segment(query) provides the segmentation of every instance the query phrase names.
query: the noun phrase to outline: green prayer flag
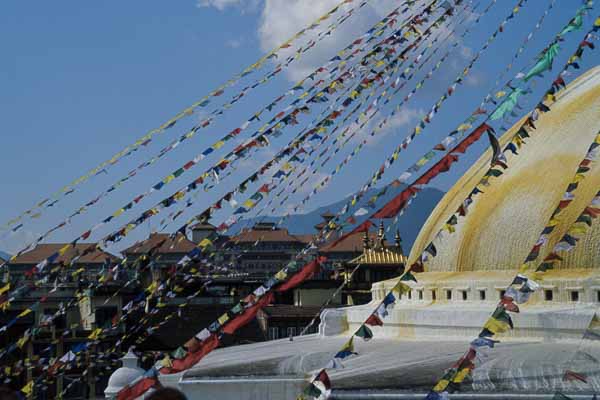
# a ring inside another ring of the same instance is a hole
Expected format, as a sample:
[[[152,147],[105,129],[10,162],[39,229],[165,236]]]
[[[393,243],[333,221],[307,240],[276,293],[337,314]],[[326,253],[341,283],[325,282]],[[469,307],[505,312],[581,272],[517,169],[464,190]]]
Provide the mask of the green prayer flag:
[[[556,57],[560,50],[560,46],[556,43],[551,45],[540,58],[536,65],[525,75],[524,80],[527,81],[533,77],[538,75],[547,70],[551,69],[554,58]]]
[[[501,103],[491,115],[490,118],[492,120],[496,120],[501,119],[505,115],[513,110],[517,104],[518,98],[525,92],[521,89],[517,88]]]
[[[315,397],[317,398],[321,396],[321,390],[312,383],[304,390],[303,394],[307,395],[308,396]]]
[[[363,338],[363,340],[367,341],[374,337],[371,329],[367,326],[363,324],[358,330],[355,334],[355,336]]]

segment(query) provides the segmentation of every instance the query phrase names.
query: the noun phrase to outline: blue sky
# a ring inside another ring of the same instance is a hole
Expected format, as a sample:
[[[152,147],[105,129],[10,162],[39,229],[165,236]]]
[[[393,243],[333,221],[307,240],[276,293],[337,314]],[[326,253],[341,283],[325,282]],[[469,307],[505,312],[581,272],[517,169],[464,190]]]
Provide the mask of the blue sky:
[[[300,26],[314,19],[317,13],[334,5],[334,0],[184,0],[175,1],[143,0],[88,2],[66,0],[58,2],[12,0],[0,4],[0,47],[4,50],[0,68],[0,116],[2,120],[2,156],[0,160],[0,177],[4,190],[0,210],[0,221],[4,222],[120,150],[151,129],[156,127],[257,59],[271,46],[284,40]],[[174,151],[84,215],[73,220],[69,228],[56,233],[49,241],[69,241],[128,201],[246,119],[258,106],[269,102],[306,71],[318,65],[394,7],[397,1],[378,0],[358,13],[335,35],[322,42],[317,49],[274,82],[258,89],[217,123]],[[396,143],[408,134],[421,110],[429,108],[468,59],[471,50],[476,50],[517,1],[500,1],[467,38],[445,68],[408,105],[401,121],[392,129],[372,144],[339,175],[331,185],[308,204],[308,211],[357,190]],[[415,142],[386,176],[384,183],[396,177],[468,115],[491,88],[498,73],[540,16],[548,1],[530,0],[517,21],[508,25],[505,32],[475,67],[471,78],[445,107],[424,135]],[[109,174],[93,178],[57,208],[35,221],[28,221],[22,231],[12,235],[0,233],[0,250],[13,251],[26,241],[61,220],[71,211],[90,199],[180,134],[199,118],[195,116],[158,138],[153,145],[111,168]],[[519,61],[518,67],[527,65],[556,31],[567,21],[581,2],[572,0],[558,0],[556,6]],[[189,181],[218,159],[209,157],[191,172],[117,221],[98,235],[107,233]],[[235,174],[213,192],[200,194],[192,211],[200,211],[258,165],[257,161],[243,163]],[[439,179],[434,185],[444,190],[477,158],[486,145],[482,142],[467,155],[455,171]],[[568,52],[581,39],[582,31],[568,37],[556,66],[563,65]],[[581,72],[600,63],[600,57],[598,51],[586,53]],[[292,136],[287,133],[256,158],[261,161]],[[159,216],[139,230],[135,239],[148,234],[158,223]],[[347,146],[339,155],[344,157],[354,146]],[[585,30],[592,21],[591,15],[585,21]],[[334,165],[333,161],[324,169],[327,173]]]

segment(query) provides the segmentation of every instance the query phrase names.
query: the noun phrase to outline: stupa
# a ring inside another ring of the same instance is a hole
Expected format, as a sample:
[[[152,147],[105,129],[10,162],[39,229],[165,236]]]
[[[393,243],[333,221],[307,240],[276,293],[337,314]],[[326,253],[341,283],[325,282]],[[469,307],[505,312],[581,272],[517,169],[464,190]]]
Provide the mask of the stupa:
[[[352,399],[352,393],[365,390],[426,391],[465,350],[469,342],[479,331],[542,229],[600,126],[600,67],[596,67],[575,80],[559,96],[551,111],[541,116],[534,134],[510,161],[510,168],[481,195],[456,227],[456,233],[448,236],[438,245],[438,255],[418,277],[419,283],[412,283],[412,296],[401,299],[381,327],[373,328],[374,338],[368,342],[355,340],[356,355],[344,360],[344,368],[329,371],[334,390]],[[600,391],[600,372],[594,359],[600,359],[600,342],[579,340],[595,318],[600,302],[600,225],[595,224],[559,266],[544,278],[543,287],[514,319],[515,329],[500,338],[501,342],[480,360],[469,389],[476,393],[510,393],[590,392],[590,387]],[[302,390],[308,377],[326,364],[354,330],[373,310],[372,303],[324,312],[319,333],[296,338],[220,349],[210,354],[191,370],[179,375],[161,377],[162,384],[180,387],[191,399],[294,399]],[[423,227],[411,251],[408,262],[412,263],[487,170],[491,155],[489,150],[458,181],[437,206]],[[578,189],[576,200],[563,215],[561,224],[550,237],[549,246],[554,245],[600,187],[600,167],[596,166]],[[589,384],[562,380],[562,373],[573,366],[568,363],[576,363],[577,370],[587,375]],[[373,300],[378,302],[395,281],[391,279],[372,285]],[[500,140],[504,145],[515,132],[513,127]]]

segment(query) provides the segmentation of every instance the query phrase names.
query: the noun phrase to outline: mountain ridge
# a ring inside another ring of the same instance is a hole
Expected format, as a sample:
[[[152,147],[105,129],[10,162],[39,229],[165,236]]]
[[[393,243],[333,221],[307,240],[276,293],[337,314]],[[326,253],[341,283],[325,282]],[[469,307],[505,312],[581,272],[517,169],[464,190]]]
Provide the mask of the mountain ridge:
[[[421,228],[437,204],[446,193],[436,188],[425,188],[420,192],[414,202],[399,219],[397,227],[402,237],[404,245],[411,248]],[[292,214],[281,223],[281,227],[286,229],[292,234],[313,234],[317,232],[314,226],[323,221],[321,215],[327,212],[334,214],[338,213],[355,194],[351,194],[341,200],[315,209],[303,214]],[[389,188],[387,193],[379,198],[373,207],[367,207],[368,200],[382,189],[380,188],[369,189],[353,209],[354,212],[362,207],[367,208],[370,214],[407,187],[403,185],[397,188]],[[281,220],[282,216],[267,216],[240,220],[229,232],[237,233],[243,228],[251,227],[258,222],[272,222],[277,223]],[[360,222],[361,218],[355,217]]]

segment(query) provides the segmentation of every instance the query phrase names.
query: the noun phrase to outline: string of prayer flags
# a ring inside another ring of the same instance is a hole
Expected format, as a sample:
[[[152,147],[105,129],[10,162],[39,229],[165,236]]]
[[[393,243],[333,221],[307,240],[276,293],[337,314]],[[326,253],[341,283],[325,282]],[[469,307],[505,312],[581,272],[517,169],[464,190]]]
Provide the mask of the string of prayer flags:
[[[106,237],[102,242],[111,242],[119,240],[137,226],[138,226],[156,213],[160,212],[162,208],[167,207],[181,200],[184,191],[195,190],[195,187],[190,189],[190,185],[185,189],[181,190],[174,195],[158,204],[153,208],[144,213],[136,219],[129,222],[117,232]],[[275,158],[280,158],[288,153],[298,141],[296,140],[292,146],[288,146],[285,150],[280,152]],[[243,207],[237,210],[236,213],[242,213],[255,205],[255,200],[250,203],[246,203],[246,208]],[[238,157],[234,151],[223,159],[230,161],[220,167],[221,170],[230,165],[232,160],[229,159],[230,156],[234,156]],[[316,130],[314,128],[303,135],[302,139],[304,139],[310,134]],[[323,126],[328,119],[320,122],[317,126]],[[424,12],[423,16],[428,14],[424,13],[431,13],[431,9],[429,9]],[[263,137],[270,130],[266,130],[259,138]],[[207,176],[208,172],[207,172],[202,176]],[[182,194],[178,197],[175,195]],[[261,170],[265,170],[262,167]]]
[[[158,373],[165,374],[172,374],[181,372],[192,367],[220,344],[219,336],[224,333],[232,334],[235,330],[251,321],[259,310],[273,301],[274,297],[273,290],[283,292],[299,285],[304,280],[294,279],[296,274],[306,279],[313,275],[322,263],[326,261],[325,257],[320,257],[298,270],[295,262],[289,263],[277,276],[287,278],[291,273],[292,278],[282,282],[275,278],[269,280],[240,302],[237,308],[246,310],[232,319],[221,317],[210,325],[208,329],[202,331],[183,347],[189,346],[186,355],[179,359],[170,361],[168,366],[161,365],[156,371],[152,371],[150,379],[146,382],[138,382],[127,387],[118,394],[118,400],[127,400],[136,398],[152,387],[152,383],[157,382]]]
[[[302,201],[302,204],[306,203],[312,195],[314,195],[317,191],[317,189],[324,187],[326,182],[328,182],[330,177],[334,175],[341,170],[341,169],[352,157],[356,155],[365,142],[363,141],[343,162],[333,171],[331,175],[315,187],[311,193]],[[310,166],[312,166],[320,159],[322,155],[331,153],[330,150],[332,146],[336,144],[340,138],[347,134],[347,133],[350,128],[349,126],[331,145],[326,148],[318,155],[316,159],[311,162]],[[353,133],[332,153],[335,154],[339,151],[339,149],[349,142],[352,137],[358,132],[360,132],[360,129],[355,129]],[[321,140],[318,146],[314,146],[308,153],[309,157],[315,149],[319,148],[325,143],[329,136],[327,136]],[[387,88],[377,99],[373,101],[373,105],[377,104],[378,101],[383,97],[387,90]],[[296,212],[299,207],[298,206],[289,211],[284,218],[285,219],[292,211]],[[325,165],[325,163],[331,158],[329,157],[321,163],[321,167]],[[369,121],[373,116],[374,112],[369,115],[369,116],[365,123]],[[360,116],[354,121],[358,125]],[[272,203],[273,199],[266,205],[265,209]],[[438,36],[432,43],[435,43],[439,38]],[[421,55],[429,48],[429,46],[419,55]],[[415,64],[414,65],[414,61],[409,68],[413,68]],[[422,63],[417,65],[420,67],[426,64]],[[256,202],[251,204],[252,207],[256,206]],[[272,182],[273,187],[276,186],[276,182]],[[437,62],[436,67],[442,64]],[[246,211],[247,207],[246,210],[238,210],[241,212]],[[453,32],[451,30],[448,36]],[[429,28],[426,33],[430,32]],[[295,154],[292,158],[296,157]],[[279,196],[283,191],[278,194]],[[313,173],[314,174],[316,170],[314,170]],[[288,174],[284,179],[287,178]],[[370,97],[368,95],[367,99]],[[283,172],[280,173],[283,175]],[[365,124],[363,123],[361,126]],[[374,79],[377,80],[377,78]]]
[[[245,123],[242,127],[235,129],[212,146],[154,185],[146,192],[135,197],[135,199],[127,204],[123,207],[94,227],[86,232],[80,239],[86,239],[83,236],[89,236],[93,230],[97,229],[120,215],[126,210],[130,209],[148,195],[160,189],[201,161],[204,157],[222,146],[224,142],[236,137],[243,129],[247,128],[252,119]],[[38,243],[60,228],[64,227],[71,222],[71,218],[82,213],[98,202],[101,198],[113,191],[119,185],[136,174],[136,169],[128,174],[126,178],[120,180],[117,184],[110,187],[102,194],[84,206],[79,208],[77,212],[71,215],[64,221],[49,230],[16,254],[15,257],[26,251],[30,250]],[[176,147],[183,141],[191,137],[202,127],[206,126],[205,121],[192,128],[190,132],[184,135],[161,152],[158,156],[162,156],[172,149]],[[376,26],[383,26],[383,31],[388,27],[387,21],[398,13],[399,6]],[[191,184],[195,186],[211,175],[209,170]],[[222,160],[212,169],[212,173],[216,175],[216,168],[226,166],[227,160]],[[255,141],[250,141],[250,144],[263,142],[267,139],[263,135]],[[245,145],[240,146],[237,150],[241,151],[245,151],[249,145],[247,141]],[[153,161],[141,165],[137,169],[150,165]],[[167,207],[170,203],[168,198],[163,205]],[[263,130],[260,130],[252,136],[254,137]],[[344,78],[339,78],[342,82],[346,75],[343,75]],[[352,52],[353,56],[359,52]],[[300,106],[297,110],[304,110]],[[367,57],[373,55],[372,51]],[[368,32],[372,33],[373,29]],[[353,44],[348,47],[352,48]],[[232,156],[231,152],[228,156]]]
[[[491,128],[485,123],[479,126],[456,146],[452,149],[439,161],[404,190],[373,214],[372,218],[392,218],[398,214],[408,203],[409,199],[417,194],[422,188],[422,186],[427,184],[433,179],[440,174],[449,171],[452,164],[459,160],[457,153],[463,153],[474,143],[480,139],[483,134]]]
[[[522,268],[524,270],[528,269],[530,265],[538,259],[542,247],[548,242],[549,236],[557,228],[559,215],[572,203],[575,198],[575,192],[578,188],[581,181],[584,179],[591,169],[591,165],[596,161],[599,155],[598,148],[600,145],[600,132],[598,132],[588,149],[585,156],[578,166],[575,174],[564,193],[558,206],[553,212],[549,219],[549,223],[544,228],[536,243],[530,251]],[[559,251],[563,250],[567,251],[575,247],[576,241],[576,235],[581,232],[585,232],[588,224],[591,224],[591,215],[587,214],[580,216],[581,221],[578,220],[563,237],[559,243],[555,246],[555,251]],[[551,260],[541,268],[544,269],[550,269],[555,261]]]
[[[387,119],[383,121],[385,122],[379,124],[377,129],[381,129],[385,123],[387,123]],[[360,144],[358,148],[354,150],[352,155],[353,155],[357,152],[356,151],[360,149],[362,145],[362,143]],[[364,193],[368,187],[369,186],[366,186],[360,191]],[[436,69],[437,67],[438,69],[441,64],[439,61],[436,65]],[[350,159],[348,158],[342,163],[345,164]],[[315,194],[317,190],[313,190],[311,194],[309,195]],[[336,171],[340,169],[342,167],[340,166],[336,167]],[[355,199],[352,200],[352,205],[356,203]],[[308,197],[303,200],[303,203],[307,201]],[[399,110],[400,109],[396,107],[395,112]],[[489,10],[490,5],[486,10],[487,13],[488,8]],[[347,209],[348,205],[343,208]],[[428,77],[431,76],[431,72],[428,76]],[[397,90],[401,89],[401,87],[400,86]],[[373,180],[372,184],[376,183]],[[322,187],[324,182],[322,182],[321,185]],[[406,99],[402,101],[406,101],[408,99],[404,98]],[[394,160],[396,157],[398,156],[394,156]],[[389,163],[393,162],[393,160]],[[373,135],[374,133],[370,134]],[[418,85],[417,88],[419,87]]]
[[[600,190],[593,199],[589,206],[585,208],[575,222],[563,236],[560,241],[556,244],[551,252],[545,257],[543,261],[536,270],[538,272],[545,272],[554,268],[556,263],[562,261],[562,257],[558,253],[572,251],[575,247],[581,236],[585,234],[592,224],[593,220],[600,216]]]
[[[302,204],[307,203],[310,198],[320,190],[322,190],[332,177],[342,169],[365,145],[365,141],[362,141],[347,157],[336,166],[334,170],[319,183],[315,185],[312,191],[302,200]],[[378,172],[373,177],[368,185],[363,186],[359,194],[360,197],[381,178],[385,169],[390,167],[397,158],[401,150],[405,150],[410,142],[403,142],[384,163]],[[411,79],[415,72],[427,63],[428,59],[421,63],[413,62],[401,75],[404,79],[404,83],[396,88],[393,95],[403,88],[406,82]],[[371,137],[382,131],[388,122],[392,122],[394,114],[413,96],[406,96],[396,107],[390,116],[383,119],[369,135]],[[448,51],[435,65],[431,71],[417,84],[411,93],[412,94],[423,87],[425,82],[432,77],[434,72],[442,66],[444,62],[453,52]],[[431,151],[417,162],[408,172],[402,175],[399,181],[406,180],[415,172],[426,163],[433,158],[435,152]],[[377,114],[375,109],[362,124],[355,131],[359,131]],[[387,190],[387,186],[383,190],[372,198],[369,204],[374,204],[378,198],[384,195]],[[435,150],[441,151],[445,151],[444,147],[436,146]],[[417,57],[417,61],[422,56],[429,47],[424,50]],[[458,40],[451,46],[454,48],[459,44]],[[400,80],[396,80],[392,86],[397,86]],[[355,216],[365,215],[368,212],[364,211],[363,214],[355,214]],[[354,135],[354,133],[345,141],[348,142]],[[440,48],[436,48],[431,55],[432,56]],[[292,211],[296,212],[299,207],[295,207]],[[462,36],[470,31],[469,27]],[[433,42],[438,41],[439,37],[433,40]],[[379,97],[373,103],[380,101]],[[450,137],[450,143],[455,139]],[[454,32],[452,30],[447,37],[448,37]],[[413,68],[418,65],[417,70]],[[458,25],[462,24],[463,20]]]
[[[555,101],[556,95],[560,90],[566,86],[564,79],[569,68],[572,68],[571,62],[567,62],[563,69],[559,72],[558,77],[552,82],[550,87],[530,115],[513,136],[508,144],[504,147],[503,152],[505,155],[510,153],[514,156],[519,156],[518,150],[525,144],[525,140],[535,128],[535,120],[539,119],[539,114],[547,112],[547,106],[544,105],[544,101],[548,102]],[[484,176],[454,213],[449,218],[446,224],[438,231],[433,240],[437,240],[445,235],[445,233],[451,234],[455,232],[455,227],[458,223],[459,217],[465,216],[469,205],[473,203],[475,197],[485,191],[484,187],[490,185],[489,181],[491,177],[497,177],[501,175],[501,171],[496,169],[494,164]],[[574,53],[580,58],[583,56],[584,50],[587,46],[580,43]],[[593,33],[596,28],[595,26],[584,35],[584,42],[593,40]],[[421,259],[427,255],[423,254],[423,256],[414,263],[422,263]],[[560,40],[560,37],[553,39],[553,42]],[[506,164],[504,160],[503,163],[498,165],[504,168],[502,164]],[[580,8],[577,13],[581,12]]]
[[[358,354],[354,351],[354,348],[353,337],[351,337],[348,342],[346,342],[340,350],[335,354],[334,358],[341,360],[342,360],[353,355],[354,355]]]
[[[460,384],[474,367],[472,361],[475,356],[475,352],[472,348],[463,359],[459,360],[458,367],[449,373],[448,378],[444,378],[448,383],[439,385],[428,395],[427,399],[434,399],[447,397],[446,388],[451,384]],[[502,303],[502,308],[498,308],[491,318],[487,321],[486,326],[480,337],[483,340],[473,343],[492,347],[496,341],[485,341],[488,335],[485,333],[491,330],[498,331],[503,331],[512,328],[513,325],[512,320],[504,307],[509,307],[514,311],[518,311],[518,308],[514,308],[508,300]],[[522,284],[522,288],[527,288],[531,291],[531,287],[535,282],[528,280],[526,281],[520,281]]]
[[[473,354],[473,360],[475,357],[477,347],[482,347],[489,344],[493,348],[491,338],[515,328],[509,312],[519,313],[519,308],[512,302],[515,301],[520,304],[526,303],[530,298],[532,293],[536,292],[541,288],[540,284],[524,274],[529,268],[521,268],[521,273],[517,274],[511,283],[507,288],[503,297],[490,317],[485,323],[477,339],[472,342],[467,354]],[[451,368],[434,387],[427,398],[434,399],[449,391],[449,387],[451,382],[460,383],[460,374],[460,370],[455,368]],[[596,203],[600,204],[600,190],[590,204]],[[538,268],[535,273],[536,279],[541,278],[542,271]],[[475,342],[479,339],[491,339],[488,342]],[[458,386],[452,386],[450,390],[454,391],[458,390]],[[558,217],[553,214],[548,220],[556,219]],[[576,169],[575,177],[579,174],[579,168]],[[563,209],[569,206],[572,203],[568,202]],[[590,156],[587,153],[583,160]],[[575,221],[570,228],[578,223]],[[598,137],[597,135],[593,142],[594,144]],[[526,260],[530,260],[530,256],[527,256]]]
[[[453,86],[453,90],[449,90],[447,95],[443,95],[441,99],[438,102],[436,108],[439,109],[439,105],[454,92],[457,84],[462,82],[465,74],[469,72],[476,61],[496,37],[503,29],[498,28],[494,34],[492,34],[483,47],[471,60],[468,68],[465,68],[464,73],[457,77]],[[386,163],[391,165],[395,159],[397,159],[399,152],[407,147],[411,143],[413,138],[417,135],[417,131],[421,133],[422,127],[419,127],[397,147],[391,157],[386,160]],[[359,198],[367,191],[370,186],[377,182],[381,175],[381,168],[373,177],[370,184],[365,185],[359,192],[358,197]],[[519,1],[511,13],[500,26],[503,27],[508,21],[516,16],[520,8],[525,2],[523,1]],[[425,124],[424,120],[431,120],[432,115],[429,115],[420,123]],[[486,9],[483,14],[496,2],[492,2]],[[397,106],[392,113],[392,117],[399,109]],[[475,112],[470,118],[476,117],[479,113]],[[450,138],[448,144],[449,146],[452,140],[455,139]],[[352,199],[352,203],[356,203],[356,199]],[[476,22],[479,21],[480,15]],[[348,203],[348,207],[352,205]]]
[[[218,176],[218,173],[231,166],[232,162],[241,158],[244,152],[253,147],[270,145],[265,136],[273,132],[274,126],[263,133],[255,139],[240,146],[235,150],[226,155],[222,160],[191,183],[174,194],[160,202],[140,215],[140,216],[129,222],[117,231],[105,237],[101,243],[113,242],[121,239],[138,226],[149,218],[158,213],[163,209],[168,207],[183,199],[185,193],[197,189],[197,185],[202,183],[204,179],[212,175],[211,172]],[[128,209],[132,207],[134,203],[129,203],[122,209]],[[102,222],[105,223],[109,222],[115,216],[113,215]],[[292,111],[288,116],[295,115],[296,111]],[[287,120],[285,116],[281,121]],[[306,133],[312,133],[311,131]]]
[[[359,327],[342,347],[333,357],[332,361],[330,361],[324,371],[328,368],[337,368],[342,366],[340,361],[351,356],[356,354],[354,347],[354,337],[360,337],[367,341],[373,338],[373,331],[367,326],[383,326],[383,320],[388,314],[388,310],[392,308],[397,300],[393,293],[394,291],[399,292],[403,292],[406,288],[411,289],[404,282],[413,280],[416,281],[415,276],[410,273],[410,269],[406,269],[398,279],[396,284],[376,306],[374,310],[364,322]],[[309,382],[308,388],[315,385],[316,377]],[[306,394],[311,389],[306,389],[304,393]]]
[[[136,141],[97,166],[37,203],[33,206],[7,222],[4,226],[8,228],[20,221],[25,217],[36,215],[35,210],[55,204],[59,198],[67,195],[73,192],[75,187],[85,182],[91,178],[101,173],[106,173],[108,168],[116,163],[121,159],[132,154],[140,148],[149,144],[155,135],[162,133],[171,128],[180,120],[188,116],[193,115],[196,109],[206,107],[210,102],[212,97],[217,97],[223,94],[224,90],[235,85],[244,77],[261,68],[267,61],[278,57],[280,51],[290,48],[293,42],[320,27],[322,23],[341,10],[343,5],[351,3],[355,0],[344,0],[316,20],[307,27],[303,28],[282,44],[270,51],[256,62],[252,64],[220,86],[157,128],[150,131]],[[367,4],[369,0],[361,2],[358,6],[351,8],[325,30],[319,33],[316,40],[321,40],[329,35],[346,21],[354,12]],[[311,39],[301,52],[305,52],[316,44],[315,39]],[[249,88],[245,88],[229,105],[233,103],[243,96]],[[227,104],[213,114],[218,115],[228,108]],[[414,4],[414,0],[409,0],[404,3],[410,7]],[[287,65],[299,58],[295,56],[288,60]],[[283,66],[279,64],[274,70],[279,72]],[[403,12],[408,11],[404,8]]]

